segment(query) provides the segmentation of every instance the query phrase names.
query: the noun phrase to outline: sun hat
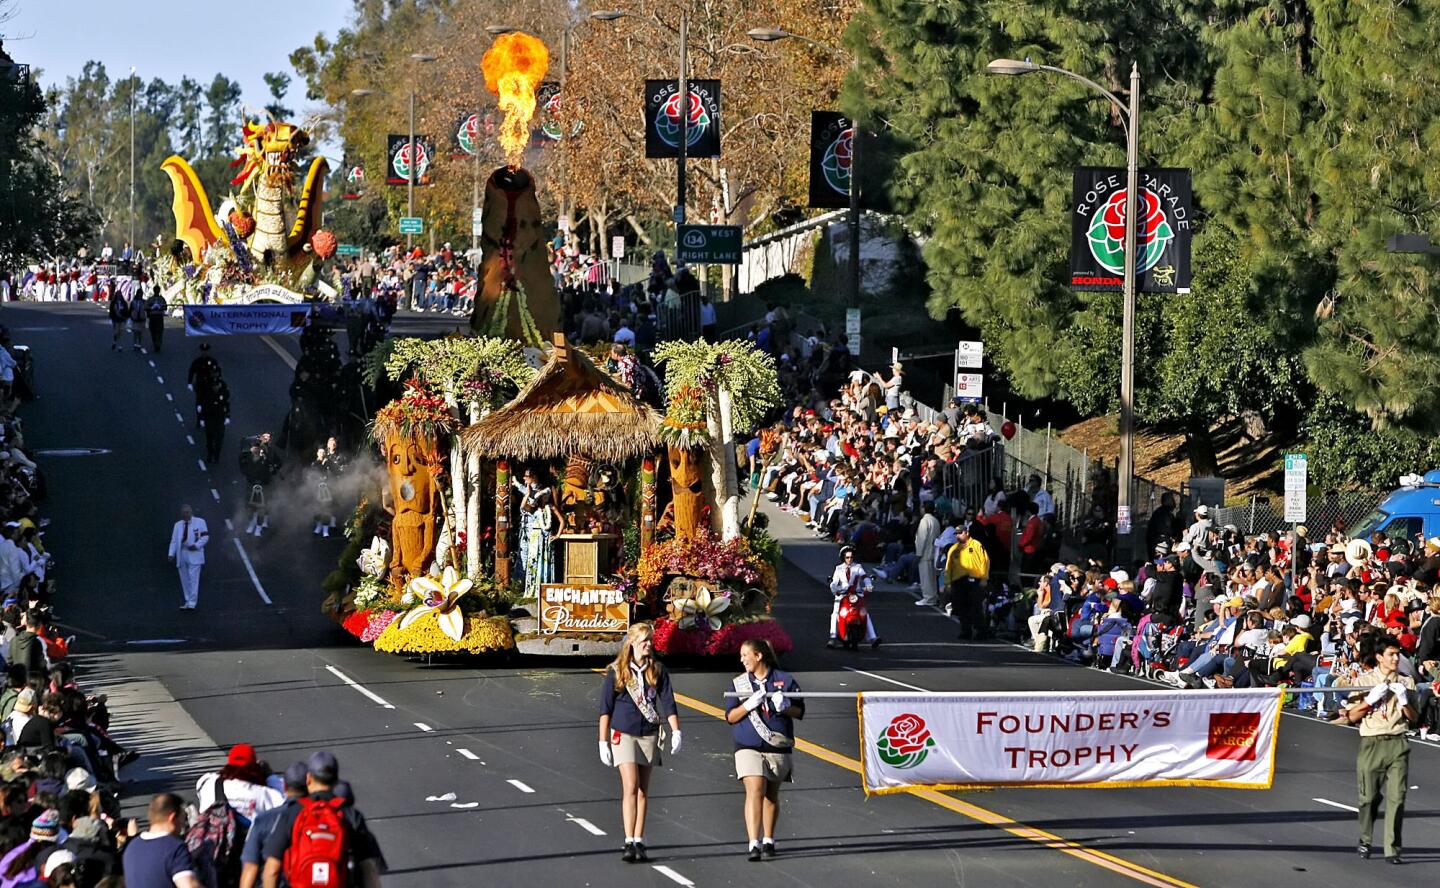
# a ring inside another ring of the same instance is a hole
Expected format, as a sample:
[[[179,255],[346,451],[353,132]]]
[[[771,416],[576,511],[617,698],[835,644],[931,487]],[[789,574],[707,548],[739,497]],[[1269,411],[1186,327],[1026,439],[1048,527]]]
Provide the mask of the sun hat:
[[[36,704],[36,696],[35,691],[31,688],[26,688],[20,692],[17,696],[15,704],[15,709],[22,712],[27,713],[33,712]]]
[[[67,789],[88,792],[94,792],[98,785],[97,781],[94,775],[84,768],[75,766],[66,773],[65,781]]]
[[[1362,539],[1352,539],[1343,549],[1347,563],[1358,568],[1371,558],[1373,551],[1369,543]]]

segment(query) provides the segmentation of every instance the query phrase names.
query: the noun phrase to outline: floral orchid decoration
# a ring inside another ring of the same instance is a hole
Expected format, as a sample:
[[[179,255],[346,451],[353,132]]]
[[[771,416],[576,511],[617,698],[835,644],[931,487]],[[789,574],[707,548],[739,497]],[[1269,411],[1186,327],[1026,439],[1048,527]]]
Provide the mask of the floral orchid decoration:
[[[424,616],[433,612],[440,627],[447,636],[458,642],[464,636],[464,618],[458,606],[459,599],[469,591],[473,585],[470,579],[460,577],[454,566],[447,566],[439,576],[432,575],[413,578],[408,584],[404,598],[405,604],[417,600],[421,602],[402,618],[399,628],[403,630]]]
[[[362,550],[356,561],[363,574],[378,578],[384,572],[389,555],[389,543],[375,535],[369,548]]]
[[[698,629],[707,627],[712,631],[720,629],[722,623],[718,615],[728,609],[731,602],[727,595],[714,593],[707,587],[701,585],[692,598],[680,598],[671,602],[670,609],[677,624],[682,624],[690,619]]]

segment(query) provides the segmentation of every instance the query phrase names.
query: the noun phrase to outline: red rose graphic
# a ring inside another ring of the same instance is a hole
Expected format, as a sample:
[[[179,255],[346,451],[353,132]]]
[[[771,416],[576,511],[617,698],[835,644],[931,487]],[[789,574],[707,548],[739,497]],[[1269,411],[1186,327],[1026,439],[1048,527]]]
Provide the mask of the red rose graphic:
[[[901,755],[907,755],[924,750],[930,739],[930,733],[923,720],[918,716],[911,714],[902,714],[894,719],[885,731],[885,737],[893,751]]]
[[[1138,240],[1143,244],[1154,237],[1165,218],[1158,196],[1148,189],[1142,189],[1138,199],[1145,205],[1139,209],[1144,222],[1142,228],[1136,232]],[[1125,237],[1126,192],[1122,190],[1114,193],[1105,205],[1102,214],[1109,238],[1122,243]]]

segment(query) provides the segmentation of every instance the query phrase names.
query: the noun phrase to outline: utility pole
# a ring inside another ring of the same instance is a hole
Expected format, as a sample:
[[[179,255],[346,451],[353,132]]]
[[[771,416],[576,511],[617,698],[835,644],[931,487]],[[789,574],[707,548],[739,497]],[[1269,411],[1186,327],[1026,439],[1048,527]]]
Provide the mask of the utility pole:
[[[136,177],[135,130],[135,79],[136,67],[130,66],[129,122],[130,136],[130,171],[129,194],[129,249],[133,258],[136,252],[135,241],[135,233],[136,215],[135,211]]]
[[[1122,347],[1119,438],[1117,549],[1125,563],[1134,557],[1134,517],[1132,509],[1134,463],[1134,349],[1137,275],[1136,234],[1139,179],[1138,175],[1140,114],[1140,77],[1137,63],[1131,64],[1127,143],[1127,181],[1125,251],[1123,289]]]

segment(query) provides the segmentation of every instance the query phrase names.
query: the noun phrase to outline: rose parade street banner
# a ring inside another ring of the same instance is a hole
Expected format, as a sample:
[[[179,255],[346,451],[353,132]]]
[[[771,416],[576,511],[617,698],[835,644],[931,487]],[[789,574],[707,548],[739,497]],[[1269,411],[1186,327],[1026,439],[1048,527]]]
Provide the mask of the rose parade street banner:
[[[307,305],[273,304],[193,305],[184,305],[184,323],[186,336],[254,334],[297,334],[305,327],[311,307]]]
[[[853,128],[848,118],[839,112],[812,110],[809,165],[809,194],[808,205],[813,208],[844,208],[849,206],[852,169]]]
[[[1268,790],[1273,780],[1277,732],[1283,697],[1279,689],[1238,690],[1047,693],[952,693],[918,694],[862,693],[858,699],[864,786],[866,793],[902,792],[913,788],[958,789],[1007,786],[1119,788],[1145,786],[1209,786]]]
[[[387,139],[387,155],[386,184],[390,186],[404,186],[408,184],[412,163],[409,134],[388,134]],[[429,174],[436,156],[433,140],[417,133],[414,138],[415,159],[416,165],[414,174],[416,186],[427,186],[430,182]]]
[[[677,80],[647,80],[645,84],[645,118],[646,158],[677,158],[680,138],[680,105]],[[720,157],[720,116],[721,104],[720,81],[711,79],[691,79],[686,82],[689,91],[686,151],[688,158]]]
[[[1190,170],[1165,168],[1139,170],[1140,194],[1137,200],[1137,292],[1189,293],[1191,283],[1191,223],[1193,215]],[[1074,171],[1072,201],[1072,243],[1070,256],[1071,288],[1079,290],[1121,290],[1123,285],[1126,194],[1126,173],[1124,169],[1081,167]]]

